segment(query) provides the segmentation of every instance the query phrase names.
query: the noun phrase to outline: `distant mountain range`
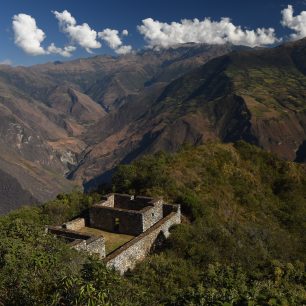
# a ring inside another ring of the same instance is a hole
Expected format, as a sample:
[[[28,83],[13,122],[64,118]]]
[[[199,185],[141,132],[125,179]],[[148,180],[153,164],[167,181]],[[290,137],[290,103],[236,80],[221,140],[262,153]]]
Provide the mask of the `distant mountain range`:
[[[306,39],[271,49],[253,49],[228,45],[217,46],[189,44],[166,50],[158,51],[148,50],[120,57],[100,56],[63,63],[57,62],[29,67],[0,66],[0,170],[8,179],[0,180],[0,186],[7,180],[11,182],[5,196],[9,201],[0,197],[1,214],[23,203],[42,202],[54,197],[57,193],[70,190],[76,185],[92,188],[105,180],[113,168],[120,162],[129,162],[143,154],[161,150],[176,151],[183,143],[198,144],[211,140],[230,142],[242,139],[271,151],[283,158],[303,162],[306,157]]]

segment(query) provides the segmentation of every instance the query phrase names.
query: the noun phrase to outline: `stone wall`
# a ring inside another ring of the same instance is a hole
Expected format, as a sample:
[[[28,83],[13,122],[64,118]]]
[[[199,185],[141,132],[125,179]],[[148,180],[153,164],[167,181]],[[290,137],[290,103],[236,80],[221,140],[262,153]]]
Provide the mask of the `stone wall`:
[[[127,210],[131,210],[140,211],[145,208],[148,207],[149,204],[147,203],[145,203],[139,200],[135,199],[136,200],[124,201],[117,201],[115,204],[115,208],[123,209]]]
[[[142,210],[142,216],[143,232],[150,228],[151,227],[163,218],[163,201],[161,200],[154,202],[154,206],[150,206]]]
[[[78,218],[76,219],[75,219],[69,222],[67,222],[63,224],[63,228],[70,230],[77,231],[85,227],[85,219],[83,218]]]
[[[155,203],[153,199],[149,197],[139,196],[134,197],[134,196],[125,195],[119,194],[115,194],[115,207],[118,208],[130,210],[134,210],[139,211],[146,208],[146,207],[150,207],[154,206],[154,202]]]
[[[79,251],[81,251],[79,250],[85,251],[91,254],[96,254],[101,259],[105,258],[106,254],[105,245],[105,241],[103,237],[92,237],[87,240],[76,240],[71,243],[70,244],[71,247]]]
[[[105,239],[101,236],[99,237],[87,235],[76,231],[66,229],[59,227],[48,227],[48,232],[57,236],[69,242],[69,246],[77,250],[81,250],[89,252],[91,254],[97,254],[101,260],[102,259],[105,258],[106,254],[105,245]]]
[[[113,194],[106,196],[102,198],[102,202],[99,203],[99,205],[102,205],[108,207],[114,207],[115,199],[115,195]]]
[[[102,202],[95,205],[90,209],[89,215],[89,220],[90,226],[102,230],[137,236],[142,233],[163,218],[163,200],[154,200],[148,197],[134,197],[129,195],[115,194],[110,195],[106,196]]]
[[[68,240],[86,240],[90,238],[91,236],[76,231],[70,230],[65,229],[59,226],[49,226],[48,229],[48,233],[53,234],[59,237],[61,237]]]
[[[91,254],[97,254],[101,260],[102,259],[105,258],[106,254],[105,244],[105,240],[104,237],[100,236],[101,237],[92,237],[88,240],[86,240],[86,251],[90,253]]]
[[[141,210],[148,206],[153,206],[154,202],[153,203],[152,198],[139,196],[137,197],[125,194],[110,194],[103,197],[101,202],[96,205],[99,205],[105,207],[109,207],[121,209],[132,210],[140,211]]]
[[[96,254],[105,261],[107,266],[114,268],[122,274],[129,269],[133,269],[136,263],[144,259],[149,253],[160,245],[170,234],[169,229],[172,225],[181,223],[181,214],[180,205],[164,204],[162,200],[154,200],[148,197],[136,197],[128,195],[116,194],[112,194],[103,198],[102,202],[92,206],[89,212],[89,227],[105,230],[111,232],[115,232],[137,236],[133,239],[114,251],[106,257],[104,237],[97,237],[88,235],[77,231],[85,226],[85,220],[81,218],[66,223],[61,227],[48,227],[48,232],[52,233],[65,240],[73,249],[86,251],[92,254]]]
[[[142,221],[142,214],[137,211],[130,211],[118,209],[114,209],[109,207],[102,207],[99,205],[94,205],[90,210],[90,227],[112,232],[115,232],[132,235],[136,236],[143,232]],[[118,220],[118,228],[116,228],[116,217]]]
[[[168,238],[170,234],[169,229],[173,225],[181,223],[180,207],[176,205],[172,205],[172,212],[171,212],[161,220],[145,232],[140,235],[124,245],[107,256],[104,260],[106,263],[107,267],[113,268],[121,274],[125,273],[128,269],[132,269],[135,267],[136,263],[144,259],[150,252],[158,241]]]

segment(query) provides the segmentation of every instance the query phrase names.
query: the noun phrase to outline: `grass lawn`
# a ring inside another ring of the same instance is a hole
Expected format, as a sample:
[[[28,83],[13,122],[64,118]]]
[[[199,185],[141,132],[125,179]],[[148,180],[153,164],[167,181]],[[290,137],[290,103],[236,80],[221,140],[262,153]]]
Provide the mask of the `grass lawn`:
[[[106,254],[108,254],[134,238],[134,236],[127,235],[123,234],[113,233],[97,229],[86,227],[85,227],[80,230],[81,233],[97,236],[103,236],[105,239],[106,250]]]

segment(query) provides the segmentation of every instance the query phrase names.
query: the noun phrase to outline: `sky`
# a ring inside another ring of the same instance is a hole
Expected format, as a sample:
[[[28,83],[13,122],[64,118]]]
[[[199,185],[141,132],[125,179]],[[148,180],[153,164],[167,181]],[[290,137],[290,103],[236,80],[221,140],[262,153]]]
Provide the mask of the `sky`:
[[[229,43],[252,46],[272,46],[287,41],[306,37],[306,0],[259,0],[255,1],[239,0],[130,0],[114,0],[110,1],[98,0],[2,0],[0,12],[0,64],[25,65],[25,66],[59,60],[62,61],[103,54],[118,55],[127,54],[145,48],[161,49],[169,48],[181,43],[192,42],[218,44]]]

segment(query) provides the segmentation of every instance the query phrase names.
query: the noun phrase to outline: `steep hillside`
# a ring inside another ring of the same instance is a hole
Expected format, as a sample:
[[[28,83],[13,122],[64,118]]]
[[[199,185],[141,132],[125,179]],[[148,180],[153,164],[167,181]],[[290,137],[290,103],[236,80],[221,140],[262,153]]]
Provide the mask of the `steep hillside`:
[[[156,99],[147,99],[145,108],[142,101],[135,101],[121,107],[113,116],[97,123],[97,127],[102,133],[86,135],[88,139],[94,144],[88,152],[87,157],[74,175],[87,180],[94,174],[104,173],[120,161],[127,162],[146,152],[155,152],[160,150],[175,151],[184,143],[200,144],[212,139],[218,139],[225,142],[236,141],[242,139],[276,153],[280,157],[290,160],[305,161],[305,152],[303,148],[306,138],[306,82],[304,56],[306,49],[306,39],[271,49],[247,50],[239,50],[217,58],[177,79],[167,86]],[[94,182],[89,182],[94,184],[99,182],[99,178]]]
[[[89,207],[102,199],[100,194],[83,194],[79,192],[59,195],[56,199],[38,207],[25,207],[0,218],[0,303],[4,305],[100,305],[149,306],[206,305],[304,305],[306,300],[305,279],[305,256],[306,172],[305,166],[279,159],[274,155],[244,142],[232,144],[211,143],[195,147],[188,146],[174,154],[160,153],[143,157],[129,165],[121,165],[115,175],[110,190],[141,195],[162,196],[168,202],[180,203],[183,215],[183,223],[170,228],[171,234],[167,241],[158,240],[151,254],[133,270],[122,277],[105,267],[104,263],[85,252],[78,252],[52,234],[46,235],[45,224],[58,224],[84,214]]]
[[[269,49],[252,49],[228,45],[216,46],[189,44],[167,50],[157,51],[148,50],[120,57],[100,56],[63,63],[57,62],[25,68],[4,66],[0,67],[1,146],[0,151],[0,168],[18,180],[22,187],[40,201],[54,197],[58,192],[71,189],[75,185],[92,188],[109,179],[114,168],[121,162],[127,163],[146,153],[152,153],[162,150],[173,152],[177,150],[185,143],[198,145],[211,140],[230,142],[242,139],[277,154],[281,158],[305,162],[306,120],[306,68],[305,61],[306,39]]]
[[[126,113],[118,122],[111,119],[120,107],[127,105],[142,104],[142,110],[149,106],[151,100],[155,100],[169,82],[215,57],[226,53],[236,48],[230,45],[220,46],[196,45],[183,45],[169,50],[157,52],[148,50],[135,54],[120,57],[100,56],[63,63],[58,62],[30,67],[20,67],[0,66],[0,136],[0,168],[13,177],[21,184],[22,188],[28,191],[41,202],[54,197],[60,192],[71,190],[76,183],[66,179],[66,176],[72,177],[75,170],[86,158],[93,145],[92,138],[110,131],[98,128],[97,122],[110,122],[111,126],[119,125],[138,115],[140,111]],[[81,187],[84,179],[79,174],[76,182]],[[96,175],[89,170],[89,179]],[[107,150],[113,150],[112,146],[108,146]]]
[[[183,122],[194,117],[193,123],[199,121],[198,116],[203,121],[209,122],[207,128],[202,124],[197,130],[196,123],[194,129],[200,137],[207,138],[209,133],[213,134],[220,139],[227,142],[243,139],[258,145],[270,151],[277,153],[280,157],[292,160],[296,159],[296,153],[306,138],[306,77],[302,66],[303,58],[306,48],[306,40],[272,49],[235,52],[212,61],[206,65],[169,85],[155,105],[152,112],[149,116],[150,121],[158,116],[168,117],[172,126],[170,131],[180,127]],[[160,137],[162,144],[168,140],[171,144],[171,139],[164,131]],[[174,139],[172,146],[176,144]]]
[[[183,212],[186,217],[183,224],[174,228],[166,249],[139,265],[136,270],[129,274],[129,280],[142,288],[148,288],[142,300],[142,305],[248,305],[294,305],[303,304],[306,298],[304,273],[305,251],[306,176],[306,167],[294,163],[282,161],[274,155],[243,142],[233,144],[220,144],[212,143],[196,147],[187,147],[175,154],[158,153],[154,156],[148,155],[129,165],[121,165],[113,179],[113,189],[117,191],[163,197],[172,202],[181,203]]]
[[[14,209],[26,204],[38,203],[38,201],[27,191],[23,189],[17,180],[6,173],[0,170],[0,215],[5,214]]]

